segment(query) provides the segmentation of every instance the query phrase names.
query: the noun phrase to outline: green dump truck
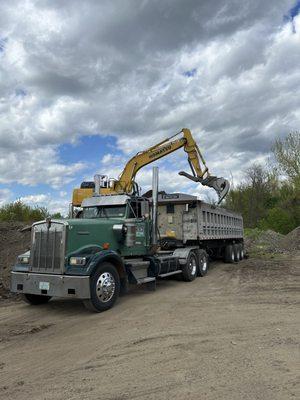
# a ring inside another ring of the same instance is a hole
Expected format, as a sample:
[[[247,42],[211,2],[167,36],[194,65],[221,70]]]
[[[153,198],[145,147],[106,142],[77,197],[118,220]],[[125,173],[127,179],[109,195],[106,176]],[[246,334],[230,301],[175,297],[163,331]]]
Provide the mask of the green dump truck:
[[[187,282],[193,281],[197,276],[203,276],[207,273],[209,257],[223,258],[225,262],[237,262],[243,258],[243,221],[240,215],[199,201],[196,197],[178,193],[174,194],[158,193],[158,171],[154,168],[152,197],[121,195],[101,195],[97,193],[83,201],[81,210],[77,217],[64,220],[49,219],[32,224],[31,250],[19,256],[11,271],[11,291],[22,294],[25,301],[33,305],[46,303],[53,297],[61,297],[82,299],[87,308],[96,312],[105,311],[113,306],[120,294],[126,293],[130,284],[145,285],[150,291],[155,289],[157,279],[177,275]]]

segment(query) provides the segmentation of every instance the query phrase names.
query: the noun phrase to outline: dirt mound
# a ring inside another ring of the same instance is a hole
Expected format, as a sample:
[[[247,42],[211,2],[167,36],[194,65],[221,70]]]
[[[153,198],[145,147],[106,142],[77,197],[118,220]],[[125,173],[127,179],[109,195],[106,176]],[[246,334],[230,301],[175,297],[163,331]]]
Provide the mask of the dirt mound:
[[[17,256],[18,255],[29,249],[30,243],[30,231],[22,232],[20,230],[25,227],[25,223],[11,222],[13,223],[4,222],[0,222],[0,299],[5,298],[9,296],[9,289],[8,291],[9,283],[11,266],[14,264]]]
[[[281,239],[280,244],[282,248],[289,251],[293,251],[300,250],[300,226],[288,233],[285,237]]]
[[[271,253],[272,252],[277,253],[281,253],[282,251],[280,244],[281,241],[285,236],[272,230],[263,231],[259,231],[255,228],[245,239],[245,244],[246,250],[250,251],[259,251]]]
[[[245,246],[246,250],[250,252],[261,253],[272,253],[277,254],[290,252],[295,251],[300,249],[300,227],[298,227],[286,235],[281,234],[271,230],[261,231],[254,229],[246,235],[245,240]]]

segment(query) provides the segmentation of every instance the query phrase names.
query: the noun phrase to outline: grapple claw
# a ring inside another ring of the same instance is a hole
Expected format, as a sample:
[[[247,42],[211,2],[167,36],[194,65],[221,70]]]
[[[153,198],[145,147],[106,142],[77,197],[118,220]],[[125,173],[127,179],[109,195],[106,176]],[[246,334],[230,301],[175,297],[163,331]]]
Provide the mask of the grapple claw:
[[[206,186],[211,187],[217,192],[218,196],[219,199],[218,204],[225,198],[229,190],[230,186],[229,181],[222,177],[210,176],[202,180],[202,185]]]
[[[229,190],[230,186],[229,181],[222,177],[219,178],[215,176],[209,176],[205,178],[201,178],[196,176],[191,175],[183,171],[182,171],[178,174],[196,182],[200,182],[202,185],[206,186],[211,187],[217,192],[218,198],[218,204],[225,198]]]

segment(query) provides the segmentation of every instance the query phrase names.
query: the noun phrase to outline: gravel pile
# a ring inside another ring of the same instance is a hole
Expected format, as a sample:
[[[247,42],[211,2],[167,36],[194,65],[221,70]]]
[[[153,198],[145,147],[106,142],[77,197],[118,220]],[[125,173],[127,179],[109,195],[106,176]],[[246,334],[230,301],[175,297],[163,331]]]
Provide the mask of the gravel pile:
[[[252,235],[245,238],[245,247],[247,251],[251,252],[272,253],[276,254],[285,253],[298,250],[300,249],[300,227],[298,227],[286,235],[283,235],[274,231],[270,230],[264,231],[260,231],[254,230]]]
[[[284,237],[280,240],[280,246],[284,249],[288,251],[295,251],[300,250],[300,226],[299,226],[289,233]]]

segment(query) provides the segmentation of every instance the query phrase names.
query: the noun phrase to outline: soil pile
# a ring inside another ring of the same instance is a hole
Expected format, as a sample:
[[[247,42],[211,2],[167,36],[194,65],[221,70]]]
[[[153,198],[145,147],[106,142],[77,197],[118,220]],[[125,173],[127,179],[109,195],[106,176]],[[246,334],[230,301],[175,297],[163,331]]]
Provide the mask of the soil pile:
[[[251,252],[260,253],[279,254],[291,252],[295,251],[300,249],[300,227],[298,227],[286,235],[281,234],[271,230],[263,231],[254,230],[249,236],[245,238],[245,247],[247,251]]]
[[[0,222],[0,298],[5,298],[9,296],[9,286],[10,274],[11,266],[15,263],[16,257],[24,252],[29,249],[30,243],[30,231],[22,232],[21,233],[21,229],[25,227],[25,223],[11,222]]]
[[[300,250],[300,226],[299,226],[289,233],[284,237],[281,239],[280,244],[282,248],[288,251],[293,251]]]

